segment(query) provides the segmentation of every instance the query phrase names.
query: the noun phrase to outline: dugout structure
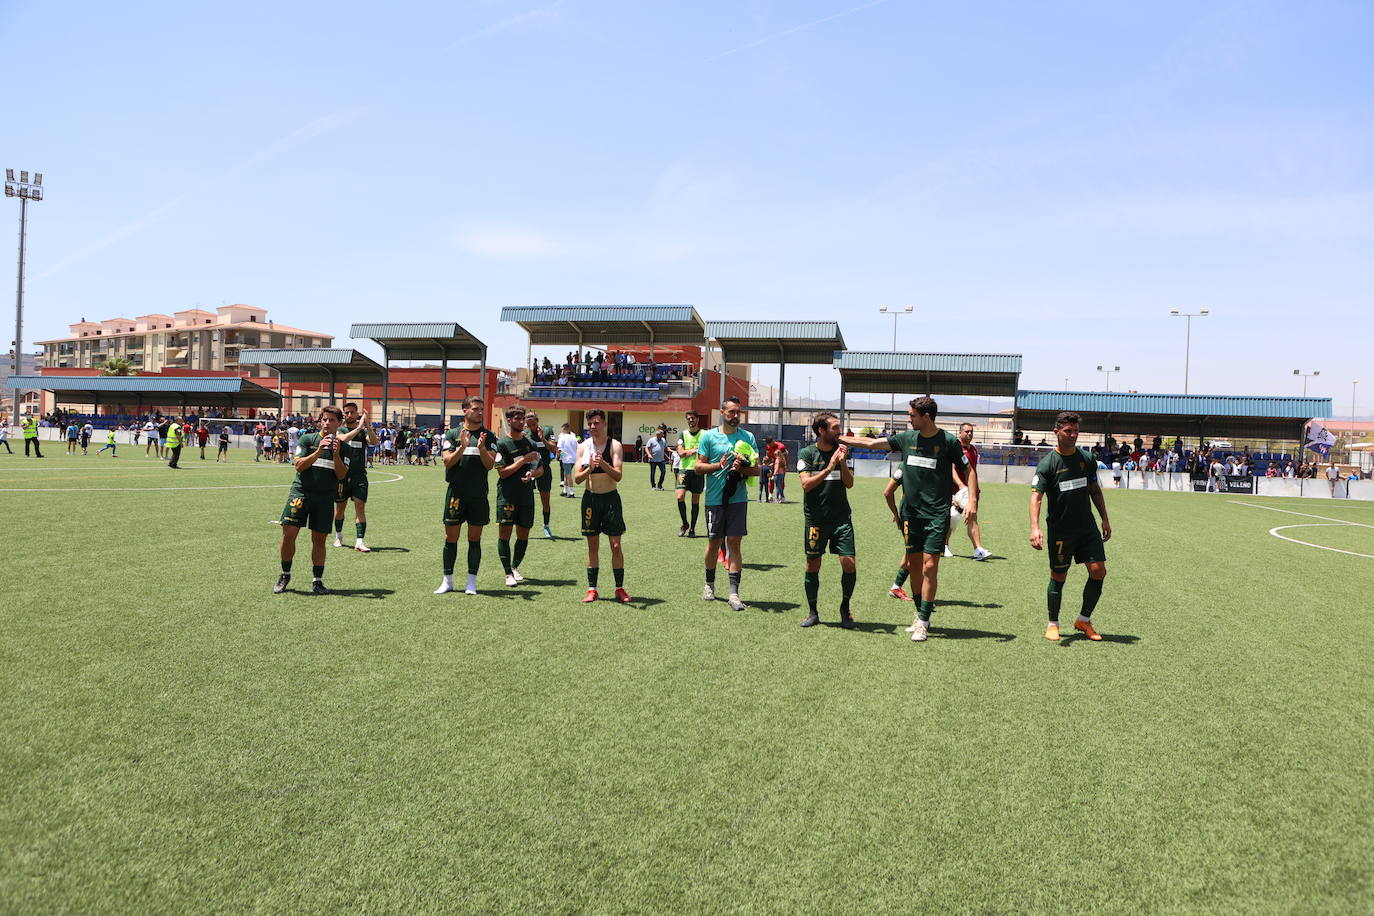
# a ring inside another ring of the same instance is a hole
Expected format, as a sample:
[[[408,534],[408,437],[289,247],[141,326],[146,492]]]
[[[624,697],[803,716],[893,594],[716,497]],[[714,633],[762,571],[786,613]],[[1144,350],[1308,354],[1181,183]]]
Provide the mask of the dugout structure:
[[[15,376],[6,380],[6,386],[51,392],[58,404],[92,404],[97,414],[100,406],[136,404],[140,415],[144,406],[161,407],[179,404],[184,415],[189,406],[230,408],[281,408],[281,395],[242,377],[160,376]]]
[[[1329,416],[1332,408],[1331,398],[1277,397],[1187,394],[1155,394],[1078,391],[1025,390],[1017,392],[1015,415],[1020,424],[1033,429],[1052,430],[1054,416],[1062,410],[1080,414],[1082,432],[1110,435],[1112,431],[1196,436],[1200,438],[1237,437],[1250,439],[1297,440],[1301,446],[1304,426],[1314,418]]]
[[[487,399],[486,382],[487,345],[456,323],[362,323],[352,325],[349,336],[354,339],[369,339],[377,343],[383,352],[382,393],[382,422],[389,422],[389,368],[391,360],[439,360],[441,368],[440,416],[442,425],[448,426],[447,401],[448,363],[450,359],[479,361],[480,367],[480,395],[485,407]]]
[[[912,397],[924,394],[929,396],[1016,397],[1022,364],[1021,354],[973,354],[873,351],[841,351],[833,354],[833,366],[840,374],[840,421],[844,426],[846,397],[852,393],[902,395]],[[1002,414],[958,409],[958,416],[993,417]]]
[[[382,366],[358,350],[339,348],[271,348],[242,350],[239,357],[240,365],[262,365],[271,369],[278,375],[279,383],[311,383],[328,385],[331,404],[337,402],[336,384],[369,384],[383,381],[386,373]]]
[[[788,364],[813,365],[832,365],[837,353],[845,351],[845,343],[838,323],[827,321],[716,321],[705,324],[706,337],[715,341],[721,353],[721,384],[720,401],[724,401],[726,367],[731,362],[754,364],[776,363],[779,368],[777,419],[777,439],[783,439],[785,403],[785,371]]]

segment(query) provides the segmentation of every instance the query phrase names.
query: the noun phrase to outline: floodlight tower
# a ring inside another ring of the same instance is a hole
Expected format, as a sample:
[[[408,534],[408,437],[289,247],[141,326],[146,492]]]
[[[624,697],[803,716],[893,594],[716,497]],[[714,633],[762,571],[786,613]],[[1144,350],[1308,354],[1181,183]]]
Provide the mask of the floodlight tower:
[[[20,198],[21,214],[19,239],[15,337],[12,343],[12,370],[15,376],[21,375],[24,280],[27,215],[27,206],[30,201],[36,202],[43,199],[42,173],[34,172],[32,182],[28,170],[20,170],[17,181],[14,168],[6,168],[4,191],[6,198]],[[21,408],[21,392],[17,387],[14,391],[14,412],[12,420],[17,423]]]
[[[1109,367],[1102,365],[1097,365],[1097,371],[1105,373],[1106,379],[1106,391],[1110,393],[1110,376],[1112,373],[1119,372],[1121,368],[1119,365]]]
[[[1301,376],[1303,379],[1303,396],[1306,397],[1307,393],[1307,380],[1312,377],[1320,376],[1320,370],[1316,370],[1310,373],[1306,373],[1302,372],[1298,369],[1294,369],[1292,374],[1295,376]]]
[[[893,321],[893,342],[892,349],[894,354],[896,353],[897,337],[897,318],[904,316],[910,316],[914,310],[913,306],[895,307],[882,306],[878,311],[883,314],[891,314]],[[890,394],[890,402],[889,423],[894,431],[896,427],[895,418],[895,394]]]
[[[1177,309],[1170,309],[1169,314],[1173,317],[1185,317],[1186,321],[1185,352],[1185,380],[1184,393],[1188,394],[1190,353],[1191,317],[1206,317],[1209,313],[1209,309],[1201,308],[1197,313],[1184,313]]]

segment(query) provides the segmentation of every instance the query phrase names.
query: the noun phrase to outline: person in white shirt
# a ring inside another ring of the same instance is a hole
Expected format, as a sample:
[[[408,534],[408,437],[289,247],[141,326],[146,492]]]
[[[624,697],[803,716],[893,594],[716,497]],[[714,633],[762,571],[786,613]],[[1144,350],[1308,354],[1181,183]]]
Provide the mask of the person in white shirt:
[[[1224,479],[1226,475],[1226,469],[1219,458],[1214,457],[1211,463],[1206,492],[1215,492],[1220,493],[1224,492]]]
[[[287,431],[289,453],[294,455],[299,437],[301,434],[301,430],[293,424]]]
[[[1332,460],[1325,472],[1326,478],[1329,484],[1331,497],[1335,498],[1336,492],[1336,486],[1341,474]]]
[[[562,474],[562,491],[559,495],[571,498],[575,496],[573,481],[573,470],[577,455],[578,447],[578,439],[572,432],[571,425],[565,422],[562,426],[562,431],[557,440],[557,444]]]

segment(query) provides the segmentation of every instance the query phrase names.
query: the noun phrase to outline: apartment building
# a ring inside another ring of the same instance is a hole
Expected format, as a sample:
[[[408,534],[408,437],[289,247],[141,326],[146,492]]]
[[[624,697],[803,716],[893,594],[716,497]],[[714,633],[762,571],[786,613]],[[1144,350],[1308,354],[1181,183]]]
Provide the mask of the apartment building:
[[[241,349],[331,347],[333,338],[325,333],[281,325],[267,318],[267,310],[236,303],[212,311],[192,309],[163,314],[80,322],[70,325],[70,337],[38,342],[43,346],[43,367],[50,369],[99,369],[111,358],[127,359],[135,371],[173,373],[183,370],[239,371],[238,355]],[[271,376],[271,369],[251,365],[243,370],[249,375]]]

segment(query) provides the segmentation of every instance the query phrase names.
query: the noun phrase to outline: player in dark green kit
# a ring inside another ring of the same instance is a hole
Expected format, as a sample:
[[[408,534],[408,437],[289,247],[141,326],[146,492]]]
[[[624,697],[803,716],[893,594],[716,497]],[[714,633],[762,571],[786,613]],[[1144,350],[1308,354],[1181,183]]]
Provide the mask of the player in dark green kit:
[[[371,552],[364,540],[367,526],[366,505],[368,496],[367,447],[377,445],[378,439],[369,422],[367,414],[359,414],[357,403],[348,402],[343,405],[344,421],[340,429],[340,440],[345,446],[348,457],[348,474],[338,485],[335,501],[334,524],[334,547],[343,547],[342,532],[347,504],[351,498],[355,511],[355,549],[360,552]]]
[[[546,539],[553,539],[550,526],[551,516],[551,487],[553,476],[550,464],[557,461],[557,444],[552,434],[552,429],[544,429],[540,427],[538,415],[531,411],[526,414],[526,430],[529,437],[539,448],[541,473],[535,479],[536,487],[539,493],[542,506],[543,533]]]
[[[1050,576],[1047,598],[1049,620],[1045,634],[1047,640],[1058,641],[1060,637],[1058,622],[1063,588],[1070,566],[1075,562],[1085,564],[1089,577],[1083,591],[1081,611],[1073,627],[1095,642],[1103,639],[1093,628],[1090,618],[1101,594],[1106,573],[1104,541],[1111,539],[1112,532],[1102,490],[1097,479],[1097,462],[1088,452],[1077,447],[1080,417],[1073,412],[1060,412],[1053,423],[1058,445],[1039,462],[1032,483],[1030,506],[1030,543],[1037,551],[1049,546]],[[1047,494],[1049,504],[1046,516],[1048,537],[1040,529],[1041,498]],[[1091,512],[1094,505],[1101,520],[1100,532]]]
[[[513,586],[524,580],[519,568],[527,550],[529,533],[534,521],[534,502],[535,480],[542,473],[541,444],[526,435],[526,416],[524,408],[512,405],[506,412],[508,434],[497,441],[495,465],[498,473],[497,492],[498,552],[505,574],[506,586]],[[517,537],[513,555],[510,542],[513,527]]]
[[[847,446],[863,448],[887,448],[901,455],[903,496],[901,517],[905,548],[910,569],[921,573],[917,618],[909,629],[913,641],[926,641],[938,587],[938,565],[943,552],[949,520],[951,494],[960,487],[950,486],[958,480],[970,490],[968,510],[976,513],[976,470],[969,466],[961,444],[955,435],[937,427],[938,405],[931,397],[919,397],[909,401],[909,421],[913,428],[884,438],[842,437],[840,441]]]
[[[442,443],[442,456],[447,484],[443,522],[445,529],[445,542],[443,550],[443,579],[435,594],[443,594],[454,590],[452,578],[461,526],[468,525],[468,544],[467,553],[468,573],[465,593],[475,595],[477,574],[480,567],[482,530],[490,521],[488,473],[495,465],[495,435],[483,425],[484,403],[480,398],[463,399],[464,422],[462,426],[446,431]]]
[[[322,581],[327,548],[326,544],[334,509],[334,496],[338,485],[347,475],[347,459],[344,446],[335,435],[343,416],[338,407],[330,406],[322,409],[319,416],[320,433],[310,432],[299,437],[294,455],[296,474],[290,488],[287,502],[280,516],[282,535],[280,548],[281,574],[273,589],[274,593],[283,593],[289,584],[297,540],[301,527],[310,527],[312,544],[312,593],[322,595],[329,593]]]
[[[853,469],[847,463],[848,449],[838,442],[841,430],[839,420],[833,413],[823,412],[813,418],[812,427],[817,436],[816,444],[803,448],[799,454],[798,469],[804,494],[804,545],[806,561],[804,583],[810,613],[800,625],[808,628],[819,623],[817,607],[821,561],[826,550],[838,555],[841,568],[842,601],[840,607],[841,626],[851,629],[855,626],[850,609],[850,600],[856,582],[855,539],[847,493],[854,483]]]

